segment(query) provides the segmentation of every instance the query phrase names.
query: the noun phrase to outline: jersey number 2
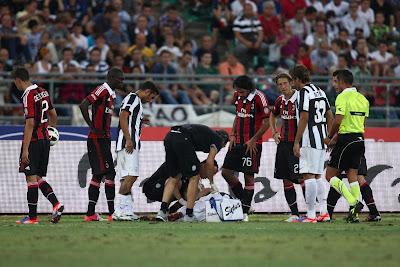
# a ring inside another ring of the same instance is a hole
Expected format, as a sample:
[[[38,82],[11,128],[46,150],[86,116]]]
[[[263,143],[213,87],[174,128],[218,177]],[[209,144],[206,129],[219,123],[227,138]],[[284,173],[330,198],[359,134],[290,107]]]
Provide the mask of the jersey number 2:
[[[325,102],[324,100],[320,100],[315,102],[315,107],[316,113],[314,117],[315,123],[319,123],[326,122],[325,114],[326,112],[326,107]]]
[[[42,110],[41,119],[41,123],[46,123],[48,120],[47,115],[47,111],[49,108],[48,102],[45,100],[43,100],[42,103]]]

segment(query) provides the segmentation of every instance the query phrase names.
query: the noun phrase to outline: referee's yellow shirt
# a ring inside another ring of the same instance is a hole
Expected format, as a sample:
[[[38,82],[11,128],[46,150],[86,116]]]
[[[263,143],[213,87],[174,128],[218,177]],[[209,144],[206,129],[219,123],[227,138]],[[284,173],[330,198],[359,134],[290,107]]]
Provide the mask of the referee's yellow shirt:
[[[339,134],[360,133],[364,133],[365,118],[369,116],[369,103],[367,99],[363,95],[358,92],[356,88],[353,87],[344,89],[337,97],[335,102],[336,110],[336,115],[343,115],[344,117],[340,126],[339,130]]]

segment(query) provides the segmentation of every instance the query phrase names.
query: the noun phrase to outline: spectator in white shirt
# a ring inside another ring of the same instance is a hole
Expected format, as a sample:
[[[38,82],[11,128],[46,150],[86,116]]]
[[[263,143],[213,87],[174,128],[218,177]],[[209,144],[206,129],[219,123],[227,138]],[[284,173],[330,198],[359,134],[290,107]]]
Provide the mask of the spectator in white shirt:
[[[319,13],[325,14],[328,10],[329,0],[320,0],[322,1],[316,0],[306,0],[307,6],[313,6],[317,11]]]
[[[370,0],[362,0],[358,12],[359,16],[363,18],[367,21],[369,25],[372,25],[374,23],[375,19],[375,17],[374,10],[370,8]]]
[[[298,36],[301,40],[305,40],[304,39],[307,35],[308,34],[306,25],[305,20],[305,9],[298,9],[297,11],[296,9],[296,14],[294,18],[289,21],[292,27],[293,33]]]
[[[128,28],[128,26],[131,21],[131,17],[127,11],[122,9],[122,1],[120,0],[113,0],[112,3],[113,6],[118,14],[121,23],[120,25],[120,29],[122,32],[126,32]]]
[[[230,7],[231,7],[232,14],[235,18],[240,16],[243,15],[243,12],[245,4],[249,4],[252,6],[254,14],[257,14],[257,7],[254,2],[253,2],[249,0],[235,0],[235,1],[231,3]]]
[[[72,47],[74,47],[75,51],[79,51],[82,50],[86,51],[88,48],[88,42],[87,37],[82,34],[83,29],[81,24],[79,23],[74,23],[73,29],[73,33],[71,35],[72,43]]]
[[[89,47],[88,51],[89,53],[95,48],[96,48],[100,49],[101,53],[101,60],[104,61],[107,59],[108,54],[110,50],[110,47],[106,44],[106,40],[104,36],[105,35],[98,35],[95,40],[95,44],[93,46]]]
[[[348,30],[350,39],[353,40],[355,39],[355,30],[358,28],[363,30],[364,38],[368,38],[370,34],[370,30],[367,21],[363,18],[358,15],[358,10],[359,6],[358,6],[357,2],[351,2],[350,4],[349,13],[342,20],[342,26],[346,29]]]
[[[326,26],[324,20],[320,19],[319,19],[316,24],[316,28],[314,33],[309,34],[305,40],[305,42],[310,48],[310,50],[313,50],[314,48],[318,48],[321,42],[324,41],[330,43],[330,40],[326,32]]]
[[[337,19],[339,20],[348,12],[349,8],[349,3],[341,0],[333,0],[327,5],[326,10],[330,10],[334,11]]]
[[[78,62],[74,60],[73,59],[73,50],[70,48],[68,47],[63,49],[62,54],[63,59],[57,64],[59,71],[59,73],[63,74],[67,68],[73,67],[80,71],[80,66]]]
[[[379,49],[369,54],[369,58],[371,59],[371,62],[370,62],[372,74],[375,76],[387,76],[389,72],[390,68],[390,62],[394,55],[388,52],[387,53],[388,49],[387,43],[383,42],[382,41],[379,45]]]

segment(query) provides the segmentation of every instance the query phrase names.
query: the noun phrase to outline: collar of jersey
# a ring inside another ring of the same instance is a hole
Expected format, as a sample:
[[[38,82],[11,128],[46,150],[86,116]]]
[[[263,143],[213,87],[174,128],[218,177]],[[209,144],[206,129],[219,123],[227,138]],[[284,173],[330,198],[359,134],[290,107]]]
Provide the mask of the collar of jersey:
[[[354,87],[349,87],[351,88],[347,88],[343,90],[343,92],[352,91],[356,91],[358,90]]]
[[[256,90],[255,90],[249,94],[246,99],[246,100],[251,101],[252,101],[256,94]]]
[[[116,98],[116,94],[115,93],[108,84],[106,81],[103,85],[108,91],[109,93],[112,97],[112,98]]]
[[[35,84],[33,84],[31,85],[25,89],[24,94],[23,92],[22,98],[26,95],[27,95],[29,91],[35,89],[39,87]]]
[[[297,96],[297,91],[295,91],[293,95],[288,99],[285,99],[284,95],[282,95],[282,99],[286,102],[291,101],[289,102],[295,103]]]

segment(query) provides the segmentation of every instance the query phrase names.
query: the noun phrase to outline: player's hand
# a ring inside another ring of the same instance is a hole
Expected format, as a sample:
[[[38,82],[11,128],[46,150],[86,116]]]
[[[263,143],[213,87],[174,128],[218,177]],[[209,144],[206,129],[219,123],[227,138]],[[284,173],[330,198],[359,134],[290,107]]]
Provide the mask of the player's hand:
[[[232,135],[231,134],[229,144],[229,148],[227,149],[231,150],[235,145],[236,136]]]
[[[21,157],[22,164],[23,163],[27,165],[30,163],[29,158],[29,151],[27,150],[23,150]]]
[[[293,146],[293,152],[296,157],[300,157],[300,147],[299,143],[295,142]]]
[[[278,132],[276,132],[273,136],[274,139],[276,144],[278,145],[280,143],[281,137],[280,133]]]
[[[246,145],[246,149],[245,154],[250,153],[250,156],[252,156],[256,154],[257,153],[256,140],[252,138],[244,145]]]
[[[132,139],[128,139],[126,140],[125,149],[128,154],[132,154],[134,149],[133,142],[130,140]]]

